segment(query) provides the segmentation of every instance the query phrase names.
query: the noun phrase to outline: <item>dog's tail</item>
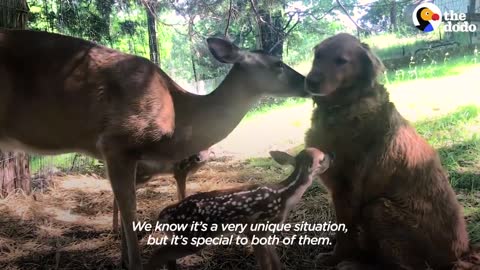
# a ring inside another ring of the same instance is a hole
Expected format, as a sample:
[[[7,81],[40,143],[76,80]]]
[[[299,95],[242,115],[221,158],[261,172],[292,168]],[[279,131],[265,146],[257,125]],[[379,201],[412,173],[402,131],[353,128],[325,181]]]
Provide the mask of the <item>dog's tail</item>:
[[[467,254],[457,262],[452,270],[480,270],[480,245],[475,245],[477,246],[472,246],[469,253]]]

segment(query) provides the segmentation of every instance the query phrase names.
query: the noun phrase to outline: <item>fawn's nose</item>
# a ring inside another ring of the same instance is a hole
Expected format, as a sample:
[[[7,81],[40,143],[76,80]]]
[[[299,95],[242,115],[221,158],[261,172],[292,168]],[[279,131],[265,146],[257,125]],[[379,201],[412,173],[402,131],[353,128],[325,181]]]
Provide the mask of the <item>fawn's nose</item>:
[[[329,153],[324,153],[324,159],[320,161],[320,164],[326,165],[330,166],[328,165],[332,164],[335,158],[335,154],[332,152],[327,152]]]

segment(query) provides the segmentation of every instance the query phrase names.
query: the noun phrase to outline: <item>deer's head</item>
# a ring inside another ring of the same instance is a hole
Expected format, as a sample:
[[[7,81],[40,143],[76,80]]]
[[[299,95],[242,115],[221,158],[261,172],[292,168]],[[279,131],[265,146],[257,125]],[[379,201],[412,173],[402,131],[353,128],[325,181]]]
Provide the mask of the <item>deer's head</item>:
[[[249,51],[241,49],[230,42],[219,38],[208,38],[207,41],[209,50],[216,59],[223,63],[228,63],[234,65],[233,69],[236,71],[235,76],[239,76],[245,80],[244,91],[256,91],[260,94],[275,96],[292,96],[304,97],[308,95],[304,88],[304,81],[305,77],[294,70],[276,57],[260,51]]]
[[[316,174],[321,174],[325,172],[330,166],[334,159],[334,154],[328,154],[321,151],[315,148],[307,148],[302,150],[298,155],[294,157],[289,154],[285,152],[279,151],[271,151],[270,154],[273,159],[278,163],[282,165],[288,164],[297,167],[295,168],[303,167],[307,167],[309,172]]]

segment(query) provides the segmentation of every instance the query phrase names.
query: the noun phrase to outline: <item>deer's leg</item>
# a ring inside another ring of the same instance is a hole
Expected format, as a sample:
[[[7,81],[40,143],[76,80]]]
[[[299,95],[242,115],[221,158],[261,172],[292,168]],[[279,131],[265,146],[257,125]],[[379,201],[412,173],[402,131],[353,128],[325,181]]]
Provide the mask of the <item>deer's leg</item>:
[[[177,194],[179,200],[183,200],[186,196],[186,186],[187,178],[194,173],[206,163],[209,158],[210,151],[208,149],[200,152],[194,155],[190,156],[190,157],[179,162],[174,166],[174,177],[176,181],[177,187]]]
[[[269,255],[271,265],[273,270],[280,270],[284,268],[282,263],[281,262],[279,257],[278,256],[275,246],[271,245],[268,245],[267,247]]]
[[[178,199],[179,201],[183,200],[186,196],[186,184],[188,173],[189,172],[181,171],[177,171],[174,173],[174,177],[176,181],[177,189],[177,193]]]
[[[260,269],[261,270],[276,270],[272,264],[272,261],[270,257],[270,252],[268,247],[264,245],[253,245],[254,254]]]
[[[172,245],[168,244],[163,246],[156,249],[147,263],[144,268],[146,270],[153,270],[164,265],[167,265],[168,270],[172,270],[176,269],[176,260],[181,258],[195,253],[203,248],[203,246],[196,247],[191,245]]]
[[[141,257],[136,233],[133,230],[133,222],[136,221],[136,205],[135,182],[136,160],[124,156],[119,153],[107,153],[105,157],[108,174],[112,187],[114,197],[117,201],[118,207],[120,211],[122,227],[122,237],[126,243],[126,247],[121,247],[128,251],[129,270],[142,270]]]
[[[117,203],[115,198],[114,196],[113,203],[113,212],[112,229],[114,234],[118,234],[119,225],[118,220],[118,214],[119,212]]]
[[[121,260],[122,267],[128,268],[128,261],[129,263],[128,256],[128,246],[126,241],[126,237],[124,235],[125,227],[124,229],[123,223],[120,219],[120,225],[119,223],[120,228],[120,232],[121,250]],[[117,226],[118,228],[118,223]]]

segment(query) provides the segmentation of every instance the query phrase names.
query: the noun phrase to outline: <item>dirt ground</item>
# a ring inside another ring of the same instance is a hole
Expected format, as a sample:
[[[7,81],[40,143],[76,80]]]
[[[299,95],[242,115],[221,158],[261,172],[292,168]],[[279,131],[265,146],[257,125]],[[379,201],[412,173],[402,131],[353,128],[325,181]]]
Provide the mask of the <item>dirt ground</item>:
[[[108,181],[100,177],[80,175],[55,176],[48,191],[35,193],[32,197],[21,194],[12,194],[0,203],[0,269],[118,269],[120,258],[118,236],[112,233],[112,195]],[[223,159],[216,159],[192,177],[188,183],[188,189],[190,193],[230,187],[247,183],[256,183],[281,180],[291,169],[278,166],[254,166],[247,162]],[[255,269],[255,261],[250,247],[236,246],[218,246],[205,249],[199,253],[185,258],[179,261],[180,269]],[[176,192],[173,178],[161,177],[138,190],[139,220],[153,220],[162,208],[176,200]],[[289,218],[289,222],[307,221],[311,223],[332,220],[333,214],[328,202],[327,195],[319,185],[315,184],[308,192],[303,200]],[[295,246],[281,247],[277,248],[283,262],[287,264],[288,269],[316,269],[315,256],[326,247],[319,246]],[[146,236],[141,242],[144,258],[148,258],[153,246],[146,246]]]

